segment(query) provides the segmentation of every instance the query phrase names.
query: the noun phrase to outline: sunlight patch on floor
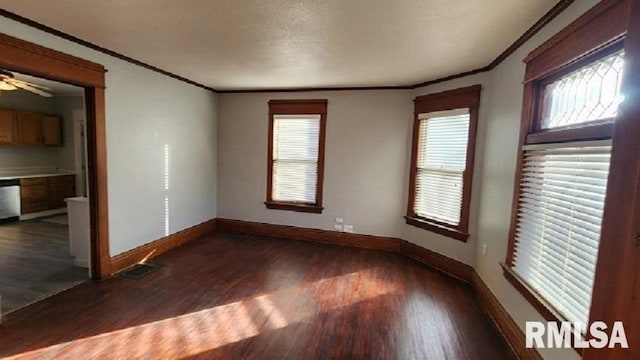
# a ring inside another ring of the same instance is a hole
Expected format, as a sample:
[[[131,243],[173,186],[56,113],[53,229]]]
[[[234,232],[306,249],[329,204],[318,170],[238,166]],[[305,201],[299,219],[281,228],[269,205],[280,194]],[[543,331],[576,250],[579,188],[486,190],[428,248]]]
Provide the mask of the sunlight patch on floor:
[[[311,320],[319,313],[337,310],[396,291],[395,285],[377,278],[372,269],[319,280],[267,294],[250,297],[231,303],[124,329],[58,344],[17,355],[8,359],[38,358],[46,356],[56,358],[74,359],[99,357],[107,355],[111,358],[181,358],[195,355],[257,336],[263,331],[281,329],[292,324]],[[350,296],[343,296],[337,289],[354,289],[359,289]],[[286,312],[292,305],[296,311]]]

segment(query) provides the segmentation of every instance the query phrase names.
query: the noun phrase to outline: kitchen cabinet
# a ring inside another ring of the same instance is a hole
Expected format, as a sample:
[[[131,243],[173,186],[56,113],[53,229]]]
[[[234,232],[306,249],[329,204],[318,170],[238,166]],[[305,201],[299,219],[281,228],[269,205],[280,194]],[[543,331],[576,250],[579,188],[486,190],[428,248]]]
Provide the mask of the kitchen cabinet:
[[[0,109],[0,145],[15,145],[17,142],[17,124],[12,110],[6,109]]]
[[[49,187],[49,201],[50,199],[49,208],[52,209],[56,209],[66,207],[65,198],[76,197],[75,188],[75,176],[71,175],[67,176],[63,176],[48,177]]]
[[[42,126],[41,119],[41,115],[36,113],[19,111],[20,112],[16,112],[16,116],[18,124],[18,144],[28,146],[40,145],[41,141],[41,130]]]
[[[37,146],[62,146],[62,118],[55,116],[51,116],[29,111],[23,111],[8,109],[0,109],[0,145]]]
[[[41,120],[42,122],[42,141],[45,146],[58,146],[62,145],[62,136],[61,132],[62,126],[60,117],[52,116],[42,116]]]
[[[21,211],[23,214],[47,210],[49,209],[49,190],[46,176],[41,178],[28,178],[20,180]]]
[[[75,175],[61,175],[59,176],[41,177],[20,179],[21,207],[21,213],[24,214],[66,207],[64,199],[75,196]]]

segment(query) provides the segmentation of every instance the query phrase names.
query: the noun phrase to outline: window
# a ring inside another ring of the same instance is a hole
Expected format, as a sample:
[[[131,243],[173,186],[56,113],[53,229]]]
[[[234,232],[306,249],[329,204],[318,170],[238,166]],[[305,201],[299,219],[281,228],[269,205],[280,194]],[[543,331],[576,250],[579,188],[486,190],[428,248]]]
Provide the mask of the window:
[[[620,91],[624,50],[620,50],[606,56],[550,82],[543,86],[542,103],[541,129],[551,129],[555,128],[573,126],[615,117],[621,100]]]
[[[523,171],[520,190],[512,270],[567,320],[586,324],[588,319],[597,255],[611,149],[608,144],[588,143],[582,145],[569,143],[559,147],[525,147]]]
[[[415,101],[415,113],[410,182],[410,188],[406,220],[408,224],[420,227],[456,239],[464,241],[468,238],[468,222],[475,140],[480,92],[480,84],[470,87],[417,97]]]
[[[575,58],[571,56],[571,49],[578,55],[584,54],[589,38],[581,42],[568,38],[567,43],[549,40],[550,46],[544,45],[527,58],[527,73],[519,160],[509,247],[504,272],[506,278],[549,320],[577,322],[588,325],[596,269],[611,154],[611,136],[614,122],[621,99],[620,88],[624,55],[621,40],[604,48],[598,43],[591,44],[586,56]]]
[[[322,209],[322,188],[324,161],[324,146],[327,100],[270,100],[269,105],[269,132],[267,198],[266,204],[267,208],[273,209],[320,213]]]
[[[414,211],[417,216],[442,222],[454,226],[459,226],[462,201],[462,189],[463,177],[466,166],[466,155],[468,139],[469,118],[468,109],[455,111],[423,114],[419,115],[420,123],[419,128],[418,151]]]

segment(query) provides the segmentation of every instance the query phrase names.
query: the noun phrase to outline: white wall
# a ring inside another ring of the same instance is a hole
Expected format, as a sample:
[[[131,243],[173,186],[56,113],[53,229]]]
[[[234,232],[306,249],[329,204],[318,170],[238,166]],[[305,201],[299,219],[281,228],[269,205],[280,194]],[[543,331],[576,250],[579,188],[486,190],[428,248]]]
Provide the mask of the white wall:
[[[403,223],[407,204],[413,116],[413,98],[425,92],[406,90],[385,90],[381,91],[342,91],[286,93],[223,94],[219,96],[219,203],[218,217],[332,230],[336,217],[343,217],[346,224],[351,224],[357,233],[401,238],[469,264],[474,264],[476,252],[476,227],[479,196],[481,157],[476,160],[470,227],[472,235],[466,243]],[[273,99],[296,99],[328,98],[328,107],[323,204],[325,208],[322,215],[267,209],[264,204],[266,196],[268,125],[268,100]],[[461,82],[459,87],[486,82],[489,74],[480,74],[469,81]],[[478,146],[482,146],[482,131],[485,126],[486,110],[481,105]],[[425,90],[435,92],[445,88],[433,87]],[[489,89],[483,89],[483,102]]]
[[[216,182],[217,136],[216,131],[217,99],[215,94],[81,46],[8,19],[3,18],[0,24],[0,32],[102,64],[106,67],[106,129],[109,209],[110,254],[115,255],[159,238],[165,235],[165,196],[169,203],[169,232],[172,233],[216,217]],[[165,144],[169,149],[169,190],[165,190]]]
[[[78,96],[57,96],[53,98],[56,105],[56,114],[61,116],[62,120],[62,132],[63,146],[60,150],[57,167],[66,170],[75,170],[74,135],[74,127],[73,110],[85,108],[83,95]]]
[[[218,185],[219,201],[219,217],[332,230],[336,217],[341,217],[359,233],[396,237],[400,235],[406,203],[406,190],[408,183],[406,145],[410,138],[411,125],[413,112],[410,91],[335,91],[329,92],[234,94],[223,94],[219,96],[219,181]],[[323,204],[325,208],[322,214],[313,214],[267,209],[264,204],[266,196],[268,127],[268,100],[273,99],[292,99],[297,98],[328,98],[328,105]]]

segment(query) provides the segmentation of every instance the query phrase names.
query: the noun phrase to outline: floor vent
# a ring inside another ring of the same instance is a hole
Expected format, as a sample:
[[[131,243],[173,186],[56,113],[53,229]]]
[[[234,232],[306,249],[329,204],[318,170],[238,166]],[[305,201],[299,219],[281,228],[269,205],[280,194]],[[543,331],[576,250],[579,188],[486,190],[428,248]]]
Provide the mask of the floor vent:
[[[131,267],[122,273],[121,276],[125,278],[135,279],[139,279],[145,276],[158,269],[159,265],[148,263],[142,264],[137,264]]]

